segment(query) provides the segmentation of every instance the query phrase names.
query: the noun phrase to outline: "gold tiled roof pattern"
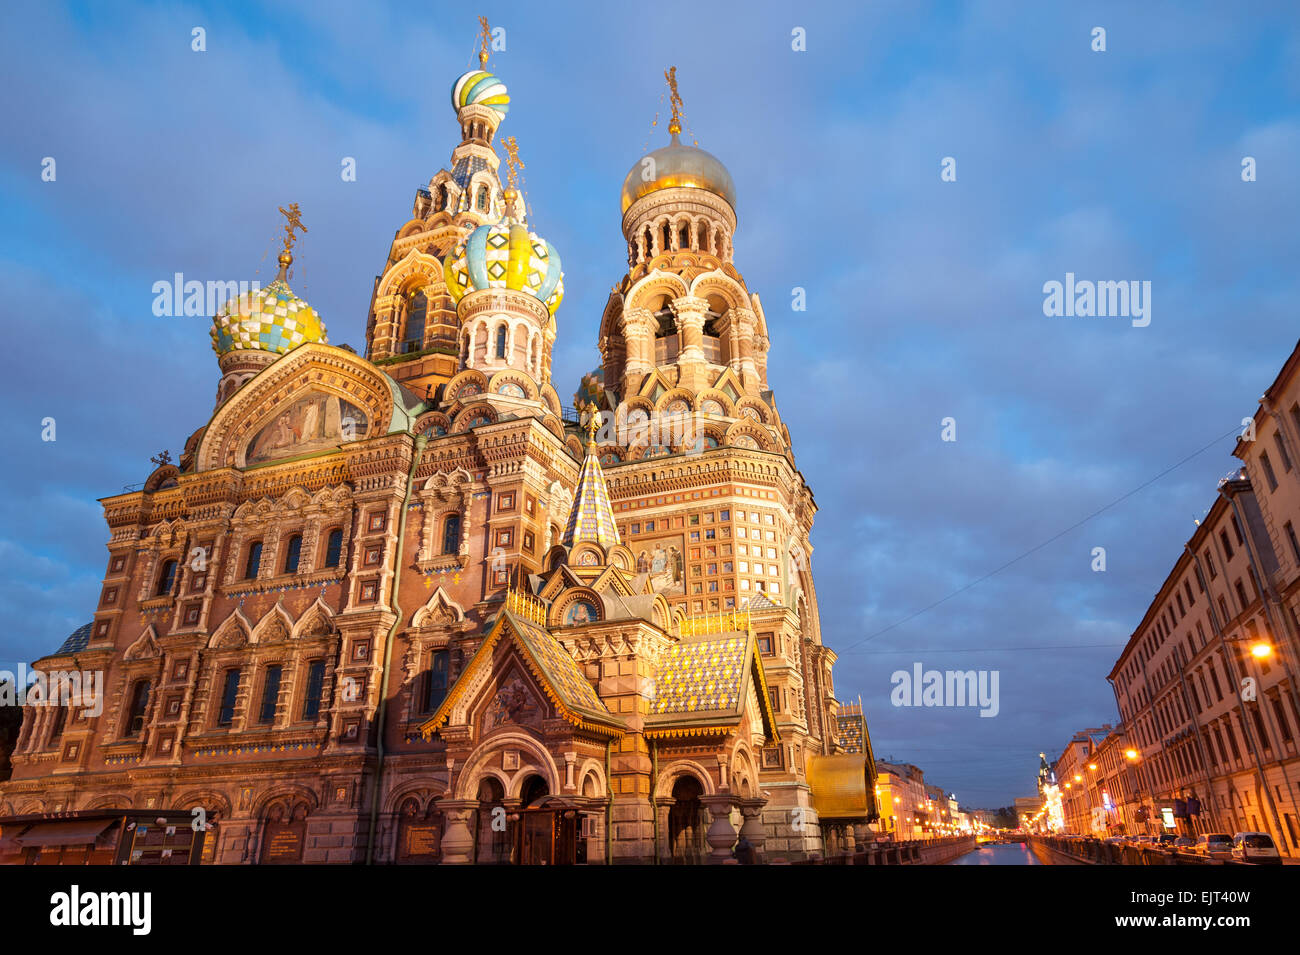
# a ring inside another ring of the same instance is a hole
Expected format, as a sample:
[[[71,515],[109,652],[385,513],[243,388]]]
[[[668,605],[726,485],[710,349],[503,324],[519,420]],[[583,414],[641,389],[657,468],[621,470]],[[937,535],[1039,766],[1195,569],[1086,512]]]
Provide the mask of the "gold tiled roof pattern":
[[[739,709],[748,637],[742,634],[711,640],[676,644],[666,654],[656,682],[656,695],[650,711],[655,714],[731,711]]]
[[[510,618],[516,629],[556,690],[560,692],[569,705],[600,713],[609,713],[608,709],[580,670],[576,661],[544,628],[512,614]]]

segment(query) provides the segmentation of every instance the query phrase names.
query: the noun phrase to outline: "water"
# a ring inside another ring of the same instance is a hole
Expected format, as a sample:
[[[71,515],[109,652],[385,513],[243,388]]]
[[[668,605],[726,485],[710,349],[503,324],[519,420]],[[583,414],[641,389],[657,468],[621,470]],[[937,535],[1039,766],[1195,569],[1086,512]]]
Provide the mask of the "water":
[[[1026,844],[1013,843],[989,845],[977,849],[953,861],[951,865],[1041,865],[1039,861]]]

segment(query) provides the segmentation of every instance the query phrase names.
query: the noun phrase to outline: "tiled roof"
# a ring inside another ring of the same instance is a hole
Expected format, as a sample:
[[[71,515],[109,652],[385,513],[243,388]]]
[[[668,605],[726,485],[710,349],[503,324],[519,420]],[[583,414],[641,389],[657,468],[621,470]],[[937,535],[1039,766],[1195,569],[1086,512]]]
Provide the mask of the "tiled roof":
[[[582,673],[573,657],[541,626],[511,613],[510,621],[553,687],[563,696],[567,705],[599,714],[609,714],[608,708],[598,696],[591,684]]]
[[[72,632],[58,649],[57,653],[73,653],[85,649],[88,645],[92,629],[92,623],[87,623]]]
[[[687,714],[715,711],[734,711],[739,709],[744,681],[748,635],[733,635],[703,641],[678,643],[668,650],[659,671],[651,713],[656,714],[678,713]]]
[[[594,450],[590,448],[584,459],[578,479],[573,503],[562,543],[568,548],[581,541],[591,541],[606,547],[621,543],[602,469]]]

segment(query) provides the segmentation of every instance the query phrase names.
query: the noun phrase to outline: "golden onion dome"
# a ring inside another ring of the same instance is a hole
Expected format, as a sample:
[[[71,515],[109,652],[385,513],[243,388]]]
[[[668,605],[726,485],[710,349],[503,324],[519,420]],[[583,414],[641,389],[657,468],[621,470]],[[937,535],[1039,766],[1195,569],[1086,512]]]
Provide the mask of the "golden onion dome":
[[[626,176],[622,189],[621,208],[624,213],[641,197],[663,189],[680,187],[704,189],[726,200],[734,209],[736,205],[735,187],[731,175],[721,161],[705,150],[680,143],[678,135],[674,132],[670,145],[650,152],[636,163]]]

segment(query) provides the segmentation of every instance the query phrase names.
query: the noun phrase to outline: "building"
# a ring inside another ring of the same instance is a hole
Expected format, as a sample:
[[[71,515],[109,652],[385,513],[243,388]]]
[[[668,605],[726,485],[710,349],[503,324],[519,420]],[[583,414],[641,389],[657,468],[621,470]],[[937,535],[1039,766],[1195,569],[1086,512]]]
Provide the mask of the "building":
[[[1053,766],[1053,774],[1058,783],[1065,831],[1080,834],[1092,833],[1101,823],[1096,811],[1102,808],[1099,771],[1100,765],[1096,762],[1095,755],[1102,742],[1114,729],[1109,723],[1101,727],[1085,729],[1075,734]]]
[[[1300,758],[1297,753],[1300,712],[1296,678],[1300,657],[1300,539],[1300,468],[1295,467],[1300,441],[1300,346],[1296,347],[1244,426],[1234,451],[1242,466],[1219,484],[1217,496],[1191,536],[1109,675],[1124,726],[1113,750],[1123,752],[1128,772],[1114,775],[1124,788],[1122,815],[1127,831],[1172,832],[1192,836],[1205,832],[1263,831],[1270,833],[1284,856],[1300,856]]]
[[[212,341],[220,369],[214,413],[189,436],[177,462],[162,454],[141,488],[101,500],[109,531],[103,588],[92,620],[34,665],[43,672],[104,675],[104,710],[29,700],[0,801],[0,858],[30,861],[69,837],[50,818],[144,810],[191,812],[205,823],[204,861],[226,863],[727,861],[740,840],[769,858],[802,859],[823,852],[827,834],[866,825],[874,813],[869,739],[861,713],[840,713],[833,682],[834,652],[822,642],[808,536],[817,510],[767,380],[769,340],[764,312],[734,261],[738,195],[727,168],[708,152],[681,143],[676,70],[670,72],[670,141],[631,167],[619,207],[628,267],[616,280],[598,327],[602,361],[567,408],[550,376],[564,286],[559,253],[524,215],[517,144],[505,138],[506,167],[494,148],[510,95],[487,67],[486,23],[480,66],[457,79],[451,97],[461,136],[448,164],[420,188],[383,261],[368,311],[365,356],[329,344],[323,318],[288,285],[301,212],[291,204],[275,282],[230,301],[213,320]]]
[[[926,837],[929,818],[927,807],[927,793],[922,770],[913,765],[876,761],[876,800],[879,807],[881,832],[888,835],[895,841],[908,841]]]

